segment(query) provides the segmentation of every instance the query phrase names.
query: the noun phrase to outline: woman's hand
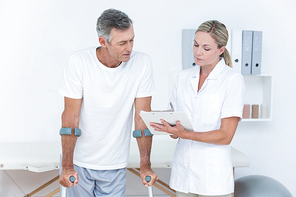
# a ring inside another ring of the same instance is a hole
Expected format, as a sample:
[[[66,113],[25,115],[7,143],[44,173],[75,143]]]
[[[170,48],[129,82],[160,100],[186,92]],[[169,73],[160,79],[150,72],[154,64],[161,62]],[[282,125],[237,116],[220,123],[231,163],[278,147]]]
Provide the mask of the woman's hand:
[[[185,130],[181,124],[180,125],[180,121],[178,121],[176,122],[176,126],[171,126],[169,123],[162,119],[160,119],[160,120],[162,124],[156,123],[151,122],[150,125],[151,126],[156,130],[154,131],[166,132],[172,135],[170,136],[175,139],[178,137],[182,138],[183,139],[189,139],[190,137],[191,131],[189,131]]]

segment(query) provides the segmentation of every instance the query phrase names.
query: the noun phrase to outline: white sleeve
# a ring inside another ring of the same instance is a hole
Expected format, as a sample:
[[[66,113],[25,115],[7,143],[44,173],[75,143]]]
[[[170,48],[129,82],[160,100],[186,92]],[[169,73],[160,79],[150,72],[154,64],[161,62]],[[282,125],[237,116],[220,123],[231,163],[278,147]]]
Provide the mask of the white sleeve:
[[[144,69],[142,73],[142,77],[138,88],[136,98],[146,97],[151,96],[155,94],[155,89],[154,84],[153,73],[151,59],[148,57],[144,63],[145,64]]]
[[[243,77],[241,74],[237,74],[233,76],[228,85],[227,90],[222,107],[221,114],[221,118],[234,117],[238,117],[242,118],[242,114],[244,102],[245,86]]]
[[[82,75],[81,69],[79,68],[77,64],[75,64],[72,58],[69,58],[68,64],[64,69],[64,74],[63,76],[61,88],[60,87],[59,93],[64,96],[70,98],[78,99],[82,98],[83,94]]]

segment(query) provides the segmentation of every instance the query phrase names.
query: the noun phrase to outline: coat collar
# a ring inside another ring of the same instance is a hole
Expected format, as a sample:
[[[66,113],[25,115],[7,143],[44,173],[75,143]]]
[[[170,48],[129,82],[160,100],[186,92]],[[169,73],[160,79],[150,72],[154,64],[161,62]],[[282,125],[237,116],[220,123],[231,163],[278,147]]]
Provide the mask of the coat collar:
[[[213,79],[213,80],[217,79],[219,75],[220,75],[223,70],[225,66],[225,62],[223,58],[220,59],[220,60],[211,72],[207,78],[207,80],[209,79]]]
[[[203,86],[206,86],[208,80],[216,80],[219,76],[223,70],[226,65],[225,66],[225,62],[223,58],[220,59],[220,60],[211,72],[207,78]],[[197,65],[197,71],[192,73],[191,79],[191,83],[193,88],[195,92],[197,92],[199,79],[200,75],[200,66]]]

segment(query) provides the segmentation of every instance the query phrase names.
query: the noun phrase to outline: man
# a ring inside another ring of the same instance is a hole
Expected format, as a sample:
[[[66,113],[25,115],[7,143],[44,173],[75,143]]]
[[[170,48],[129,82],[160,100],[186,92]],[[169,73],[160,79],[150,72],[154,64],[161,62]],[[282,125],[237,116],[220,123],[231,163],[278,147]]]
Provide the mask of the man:
[[[157,175],[151,170],[150,155],[152,136],[145,136],[143,130],[147,128],[139,115],[140,110],[151,111],[151,97],[154,91],[151,60],[146,54],[132,50],[135,36],[131,19],[123,12],[113,9],[109,9],[104,11],[97,21],[97,30],[101,47],[92,48],[74,53],[69,59],[69,64],[65,69],[64,78],[60,92],[65,98],[65,108],[62,115],[62,128],[60,132],[62,141],[62,169],[59,182],[62,186],[67,187],[67,197],[77,197],[104,196],[120,197],[125,196],[126,174],[126,169],[128,162],[129,147],[132,127],[133,109],[135,109],[135,130],[141,130],[143,137],[137,138],[140,155],[140,171],[143,184],[147,187],[148,183],[144,179],[148,174],[153,179],[149,182],[150,186],[158,179]],[[68,179],[72,176],[76,177],[74,184]]]

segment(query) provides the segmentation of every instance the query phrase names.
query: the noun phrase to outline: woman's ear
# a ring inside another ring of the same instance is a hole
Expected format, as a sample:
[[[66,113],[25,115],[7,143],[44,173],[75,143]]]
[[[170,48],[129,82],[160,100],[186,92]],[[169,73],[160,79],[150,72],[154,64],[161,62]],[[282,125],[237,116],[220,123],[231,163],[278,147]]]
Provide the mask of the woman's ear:
[[[226,49],[225,46],[222,46],[219,50],[219,55],[221,55],[225,50]]]

